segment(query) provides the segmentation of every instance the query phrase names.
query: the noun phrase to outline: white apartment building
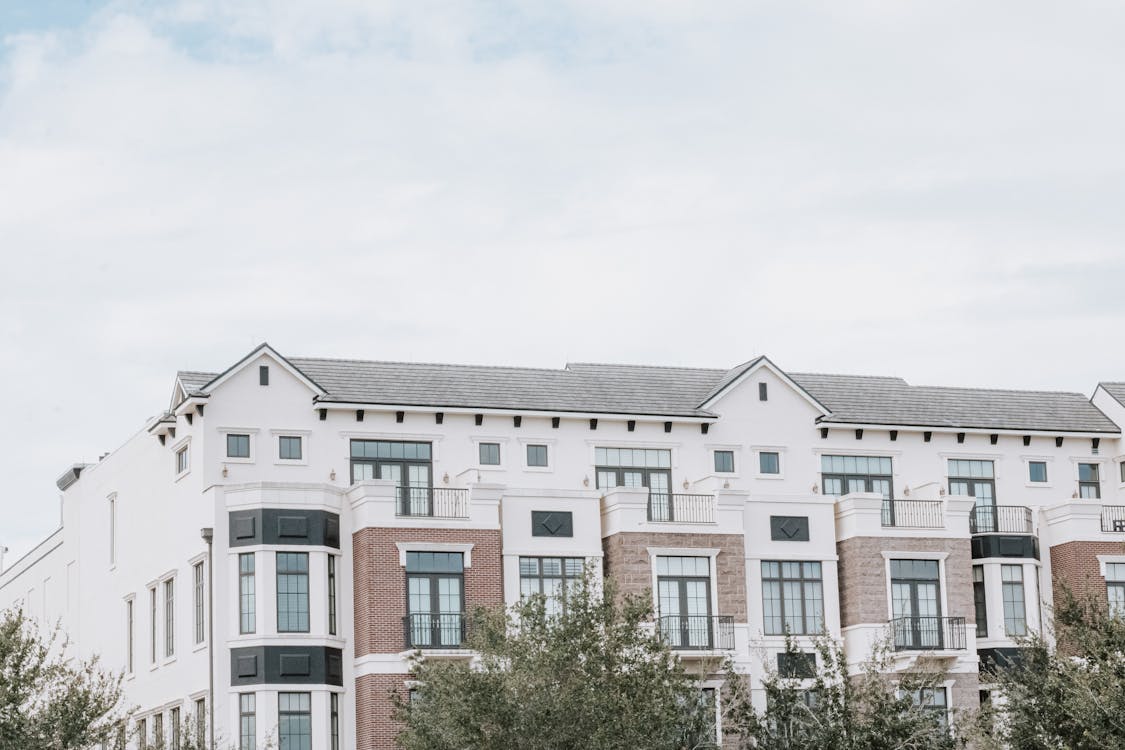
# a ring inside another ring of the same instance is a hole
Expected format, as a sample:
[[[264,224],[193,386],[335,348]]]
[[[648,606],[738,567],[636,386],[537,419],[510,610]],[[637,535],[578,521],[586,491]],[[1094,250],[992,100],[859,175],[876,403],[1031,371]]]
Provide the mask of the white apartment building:
[[[407,689],[409,654],[463,659],[466,617],[477,606],[515,602],[525,592],[559,593],[590,562],[629,592],[651,592],[658,629],[686,661],[725,654],[755,682],[778,661],[786,630],[805,639],[823,630],[843,640],[850,659],[860,662],[876,639],[891,638],[897,668],[929,664],[949,675],[945,689],[925,698],[940,712],[976,705],[987,685],[981,666],[1015,656],[1014,637],[1039,627],[1058,586],[1092,591],[1125,608],[1125,384],[1099,383],[1093,395],[910,386],[899,378],[786,373],[763,356],[728,370],[576,364],[557,370],[288,358],[263,344],[223,372],[178,372],[168,409],[95,465],[74,465],[57,480],[64,497],[62,527],[0,574],[0,608],[19,603],[36,619],[62,622],[78,650],[125,672],[128,700],[139,707],[144,737],[170,741],[179,718],[212,715],[221,746],[256,747],[272,738],[286,750],[394,747],[390,689]],[[714,675],[700,674],[702,688],[718,687]],[[779,665],[798,674],[810,664]]]

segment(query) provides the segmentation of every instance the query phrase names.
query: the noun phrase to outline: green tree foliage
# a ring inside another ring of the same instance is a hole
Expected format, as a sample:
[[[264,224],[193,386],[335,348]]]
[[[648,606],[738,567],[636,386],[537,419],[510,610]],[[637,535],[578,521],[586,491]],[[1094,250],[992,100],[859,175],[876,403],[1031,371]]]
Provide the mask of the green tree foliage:
[[[122,704],[121,677],[101,669],[96,658],[82,661],[67,656],[67,644],[57,628],[44,636],[35,624],[24,617],[22,611],[15,609],[0,614],[0,747],[24,750],[66,750],[91,747],[103,743],[111,746],[128,718]]]
[[[945,722],[944,712],[925,709],[916,698],[941,685],[942,675],[929,672],[891,672],[889,645],[881,644],[856,674],[850,675],[843,649],[826,636],[815,639],[816,669],[811,679],[782,674],[770,667],[764,680],[765,708],[754,707],[744,682],[730,680],[725,690],[727,709],[724,713],[724,728],[738,736],[740,748],[763,750],[938,750],[955,747],[955,740]],[[791,661],[802,658],[794,641],[787,639],[786,652]]]
[[[1105,600],[1092,597],[1078,599],[1065,591],[1055,611],[1054,624],[1058,647],[1054,648],[1048,639],[1038,634],[1022,639],[1019,660],[997,669],[994,681],[998,688],[987,733],[974,744],[981,749],[1007,747],[1022,750],[1107,750],[1125,748],[1125,619],[1110,616]]]
[[[543,596],[531,597],[507,611],[477,612],[471,625],[470,646],[480,654],[475,660],[416,659],[412,674],[418,685],[413,701],[396,693],[397,716],[406,725],[397,742],[407,750],[571,750],[582,747],[603,750],[689,750],[714,747],[714,709],[703,702],[697,678],[688,673],[653,629],[650,597],[616,597],[612,581],[600,592],[588,577],[573,587],[562,614],[550,614]]]

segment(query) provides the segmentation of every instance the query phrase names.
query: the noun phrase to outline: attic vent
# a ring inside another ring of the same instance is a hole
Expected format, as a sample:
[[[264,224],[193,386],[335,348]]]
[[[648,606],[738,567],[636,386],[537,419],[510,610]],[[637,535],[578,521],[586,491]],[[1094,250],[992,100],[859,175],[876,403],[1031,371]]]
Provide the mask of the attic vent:
[[[758,386],[759,396],[759,401],[768,401],[768,386],[766,382],[759,382]]]
[[[259,367],[259,382],[261,386],[269,386],[269,367],[264,365]]]

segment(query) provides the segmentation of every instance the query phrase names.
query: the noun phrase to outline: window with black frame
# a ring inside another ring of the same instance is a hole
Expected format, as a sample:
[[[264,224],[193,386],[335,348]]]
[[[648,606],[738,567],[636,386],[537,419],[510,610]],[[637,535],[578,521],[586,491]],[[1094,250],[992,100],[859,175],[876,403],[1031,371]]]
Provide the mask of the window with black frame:
[[[678,649],[706,649],[714,647],[711,604],[710,557],[657,556],[656,561],[657,584],[660,631],[671,647]]]
[[[604,489],[619,487],[632,488],[648,488],[650,492],[650,521],[673,521],[673,507],[671,491],[671,451],[666,449],[617,448],[596,447],[595,454],[597,488]]]
[[[1125,617],[1125,563],[1106,563],[1106,580],[1108,604],[1111,616]]]
[[[896,648],[917,649],[941,649],[944,645],[944,635],[941,618],[940,571],[938,560],[890,560],[890,566],[894,644]]]
[[[407,648],[457,648],[462,644],[465,634],[463,559],[462,553],[419,551],[407,551],[406,557],[407,598],[406,635]]]
[[[278,696],[278,735],[279,745],[282,750],[312,750],[311,694],[307,692],[296,693],[280,692]]]
[[[842,496],[851,493],[878,493],[884,498],[882,525],[894,526],[894,504],[892,474],[892,461],[891,457],[836,455],[821,455],[822,487],[823,495]]]
[[[277,552],[276,558],[277,612],[277,632],[309,632],[309,570],[308,553]]]
[[[1025,593],[1022,565],[1001,565],[1002,581],[1002,594],[1006,635],[1013,636],[1027,636]]]
[[[1100,465],[1093,463],[1078,463],[1079,479],[1079,497],[1085,499],[1101,499],[1101,494]]]
[[[397,487],[397,511],[399,515],[416,516],[433,516],[432,463],[432,448],[429,442],[415,442],[352,439],[350,447],[352,482],[373,479],[385,479],[393,481]]]
[[[761,565],[763,588],[764,631],[768,635],[782,635],[787,633],[796,635],[815,634],[820,633],[824,626],[822,567],[820,562],[776,561],[763,561]]]
[[[943,727],[947,725],[948,719],[948,704],[946,687],[923,688],[913,692],[912,697],[914,705],[922,708],[933,715],[935,720]]]
[[[525,597],[542,593],[546,600],[545,605],[546,612],[551,615],[558,614],[564,611],[566,598],[575,582],[584,575],[584,558],[531,557],[520,557],[519,562],[521,596]]]
[[[974,603],[976,626],[976,633],[977,637],[987,637],[987,604],[984,571],[983,566],[973,566],[973,581]]]

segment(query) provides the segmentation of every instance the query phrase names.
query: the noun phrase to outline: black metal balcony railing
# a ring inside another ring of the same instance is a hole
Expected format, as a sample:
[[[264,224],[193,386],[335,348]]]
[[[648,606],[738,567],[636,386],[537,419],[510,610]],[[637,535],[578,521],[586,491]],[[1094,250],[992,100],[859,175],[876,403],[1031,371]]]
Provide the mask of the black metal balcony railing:
[[[883,501],[882,512],[882,525],[886,527],[913,528],[943,528],[944,524],[943,518],[942,501],[888,499]]]
[[[680,616],[662,616],[658,618],[659,633],[672,650],[729,650],[734,648],[734,640],[733,617],[721,615],[696,615]]]
[[[980,505],[973,508],[970,515],[970,530],[972,534],[986,534],[993,533],[1027,535],[1033,534],[1032,512],[1030,508],[1019,506]]]
[[[467,619],[465,613],[417,613],[404,616],[405,645],[407,649],[441,649],[460,648],[465,643]]]
[[[650,491],[648,503],[648,520],[658,522],[697,523],[715,523],[715,499],[713,495],[697,494],[678,494]]]
[[[1125,506],[1102,506],[1101,519],[1101,530],[1104,532],[1125,532]]]
[[[965,650],[967,646],[965,617],[912,616],[896,618],[891,621],[895,651],[932,650]]]
[[[441,518],[468,518],[469,493],[468,489],[416,486],[397,486],[396,491],[396,512],[398,516],[430,517]]]

